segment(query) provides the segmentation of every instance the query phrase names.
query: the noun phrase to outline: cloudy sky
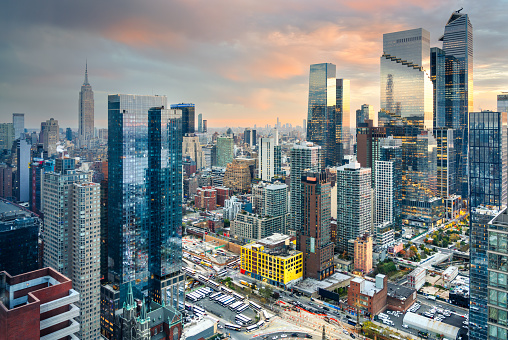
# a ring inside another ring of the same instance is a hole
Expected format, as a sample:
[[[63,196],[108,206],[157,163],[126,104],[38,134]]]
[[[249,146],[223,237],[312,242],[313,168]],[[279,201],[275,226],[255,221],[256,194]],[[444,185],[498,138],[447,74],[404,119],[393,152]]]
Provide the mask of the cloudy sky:
[[[351,79],[351,109],[356,110],[363,103],[369,103],[379,110],[379,58],[382,53],[382,33],[421,27],[431,32],[431,46],[441,46],[438,40],[451,13],[462,7],[469,15],[474,28],[474,109],[496,109],[496,93],[508,89],[508,43],[507,32],[508,2],[504,0],[475,1],[445,0],[337,0],[108,0],[104,1],[32,0],[4,1],[0,3],[0,122],[10,121],[12,112],[25,112],[26,127],[39,127],[41,121],[53,117],[59,120],[61,127],[77,127],[78,92],[83,81],[85,62],[88,58],[89,79],[95,93],[95,112],[96,126],[107,127],[107,95],[111,93],[156,94],[167,95],[169,103],[192,102],[212,127],[274,124],[277,116],[284,122],[301,125],[307,111],[308,72],[310,64],[324,62],[337,64],[337,77]]]

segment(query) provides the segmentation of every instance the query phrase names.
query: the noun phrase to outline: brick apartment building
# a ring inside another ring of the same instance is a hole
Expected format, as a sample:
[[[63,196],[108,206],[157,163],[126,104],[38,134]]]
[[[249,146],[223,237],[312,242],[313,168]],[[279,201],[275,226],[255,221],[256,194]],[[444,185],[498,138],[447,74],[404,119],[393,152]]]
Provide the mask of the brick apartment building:
[[[356,277],[350,281],[350,286],[348,290],[348,304],[350,308],[354,309],[358,308],[373,315],[375,315],[384,310],[387,304],[387,292],[388,288],[387,277],[379,273],[375,278],[375,282]]]

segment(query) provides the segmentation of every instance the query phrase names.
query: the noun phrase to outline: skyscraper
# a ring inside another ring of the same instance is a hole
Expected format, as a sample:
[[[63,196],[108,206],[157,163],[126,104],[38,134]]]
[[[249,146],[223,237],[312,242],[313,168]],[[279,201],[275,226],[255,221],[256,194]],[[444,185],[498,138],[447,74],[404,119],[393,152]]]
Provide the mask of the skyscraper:
[[[446,110],[445,86],[446,82],[445,74],[446,66],[446,56],[444,51],[437,47],[432,47],[430,52],[431,62],[430,74],[433,85],[433,126],[434,128],[446,126],[446,118],[445,114]]]
[[[14,133],[15,139],[20,138],[22,134],[24,134],[25,125],[24,122],[24,113],[13,113],[13,121]]]
[[[304,171],[308,170],[317,172],[321,171],[322,157],[322,147],[311,143],[303,141],[302,142],[294,144],[291,150],[290,163],[291,174],[290,175],[290,196],[291,228],[294,232],[298,232],[302,226],[302,188],[301,179]]]
[[[203,132],[202,117],[202,113],[199,113],[198,116],[198,132],[201,133]]]
[[[9,149],[9,151],[12,147],[12,144],[15,139],[15,135],[14,128],[12,123],[0,123],[0,150]]]
[[[445,26],[444,34],[440,39],[443,43],[443,50],[446,55],[447,61],[446,78],[446,94],[447,98],[446,109],[446,115],[449,116],[453,123],[446,126],[454,129],[455,139],[455,147],[457,151],[457,179],[459,186],[460,194],[466,198],[468,194],[468,173],[467,168],[468,134],[467,130],[468,124],[468,113],[472,111],[473,107],[473,28],[468,15],[463,13],[459,10],[452,13]]]
[[[370,233],[372,229],[371,184],[371,168],[362,168],[360,164],[354,160],[348,164],[337,168],[337,177],[336,181],[337,189],[337,244],[338,252],[342,254],[345,252],[352,257],[354,251],[354,241],[357,237],[366,233]]]
[[[79,127],[78,134],[79,142],[81,147],[88,147],[88,142],[94,138],[94,94],[91,86],[88,81],[87,65],[86,64],[85,73],[85,78],[79,94]]]
[[[497,98],[497,111],[500,112],[508,112],[508,92],[503,92],[503,93],[498,95]]]
[[[336,109],[335,130],[336,152],[336,161],[340,166],[344,155],[352,154],[353,150],[353,146],[356,136],[355,129],[356,131],[356,115],[351,115],[350,108],[350,80],[346,79],[336,79]]]
[[[232,137],[218,137],[216,146],[217,148],[217,166],[222,167],[226,167],[228,163],[232,163],[234,156],[234,141]]]
[[[167,100],[165,96],[146,96],[117,94],[108,96],[109,126],[108,135],[108,233],[109,281],[119,286],[120,294],[120,305],[125,301],[128,284],[132,283],[136,295],[145,290],[152,299],[159,301],[163,298],[177,308],[182,301],[178,293],[184,277],[180,274],[182,252],[181,246],[182,135],[181,116],[178,110],[165,110]],[[101,311],[107,310],[101,305]]]
[[[366,119],[372,120],[373,122],[373,126],[377,127],[378,125],[378,119],[377,112],[375,112],[372,105],[367,104],[363,104],[360,109],[356,111],[356,127],[360,126],[359,125],[359,124],[364,123]]]
[[[508,167],[507,142],[507,113],[484,111],[483,112],[469,112],[469,168],[470,218],[470,260],[471,264],[470,275],[470,311],[469,326],[471,339],[487,339],[487,323],[491,316],[488,312],[489,295],[489,283],[488,269],[497,270],[497,254],[492,260],[486,256],[489,248],[488,222],[507,205],[507,171]]]
[[[453,195],[454,195],[456,187],[456,154],[454,144],[454,130],[446,128],[434,128],[434,134],[437,144],[437,189],[436,196],[446,199]]]
[[[28,202],[30,195],[30,171],[29,167],[31,155],[30,148],[31,150],[31,144],[27,142],[26,138],[20,138],[15,141],[16,147],[17,159],[17,169],[15,177],[15,190],[16,200],[19,202]]]
[[[195,104],[191,103],[181,103],[179,104],[171,104],[171,109],[181,110],[182,114],[182,135],[184,136],[188,133],[195,133]]]
[[[383,34],[383,54],[381,58],[381,109],[398,120],[407,121],[411,119],[413,125],[417,125],[422,129],[433,129],[433,89],[430,77],[430,33],[421,28]]]
[[[329,276],[334,273],[334,268],[333,253],[334,246],[331,240],[330,224],[331,216],[331,183],[326,181],[326,174],[317,172],[307,172],[302,175],[301,183],[302,187],[302,223],[301,227],[297,232],[297,249],[303,252],[304,278],[310,277],[321,280]]]
[[[281,149],[276,144],[274,138],[261,138],[261,145],[259,149],[258,162],[258,176],[264,181],[270,181],[277,175],[280,173],[276,173],[276,167],[277,159],[279,162],[278,167],[280,168]]]
[[[323,166],[336,164],[336,101],[336,65],[329,63],[324,63],[320,64],[314,64],[310,66],[309,84],[307,140],[314,143],[322,147],[323,156],[322,163]]]
[[[57,154],[56,144],[59,140],[59,128],[58,121],[52,118],[51,118],[45,122],[41,122],[41,141],[43,145],[44,152],[50,157]]]

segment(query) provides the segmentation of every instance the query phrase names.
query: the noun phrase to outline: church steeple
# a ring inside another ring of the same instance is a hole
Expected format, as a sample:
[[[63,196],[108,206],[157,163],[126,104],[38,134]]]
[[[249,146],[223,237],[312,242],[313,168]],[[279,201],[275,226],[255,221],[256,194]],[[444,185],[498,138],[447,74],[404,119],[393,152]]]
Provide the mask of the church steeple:
[[[90,85],[88,81],[88,77],[87,66],[87,62],[86,60],[85,75],[85,79],[83,85]]]

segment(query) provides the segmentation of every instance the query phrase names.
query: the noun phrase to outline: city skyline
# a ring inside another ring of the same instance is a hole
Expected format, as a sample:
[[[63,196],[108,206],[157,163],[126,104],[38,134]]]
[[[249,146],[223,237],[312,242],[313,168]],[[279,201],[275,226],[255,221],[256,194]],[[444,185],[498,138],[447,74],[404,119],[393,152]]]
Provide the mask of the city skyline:
[[[39,4],[6,4],[2,24],[5,34],[1,38],[0,59],[3,65],[0,98],[0,110],[5,117],[15,112],[26,112],[26,128],[38,128],[40,121],[53,117],[64,127],[77,128],[76,90],[82,83],[83,64],[88,57],[90,82],[94,88],[96,127],[107,127],[107,94],[124,92],[167,95],[169,103],[196,102],[196,114],[202,113],[212,127],[229,126],[275,125],[276,115],[284,123],[300,125],[307,112],[308,68],[310,64],[326,62],[337,64],[337,77],[351,79],[351,111],[366,103],[379,110],[379,58],[382,54],[382,34],[408,29],[423,28],[431,32],[430,46],[442,47],[438,40],[451,13],[461,8],[470,15],[475,31],[474,111],[496,108],[496,95],[508,88],[507,71],[503,58],[507,39],[499,28],[507,10],[501,5],[492,4],[488,8],[470,1],[384,2],[372,1],[368,4],[345,1],[334,3],[328,1],[291,3],[280,1],[271,5],[242,3],[230,9],[220,2],[209,8],[207,3],[161,3],[149,7],[132,2],[118,7],[114,2],[100,8],[93,4],[61,6],[51,2],[39,8]],[[166,20],[147,20],[152,16],[158,19],[163,14]],[[126,29],[124,25],[128,20],[132,28]]]

